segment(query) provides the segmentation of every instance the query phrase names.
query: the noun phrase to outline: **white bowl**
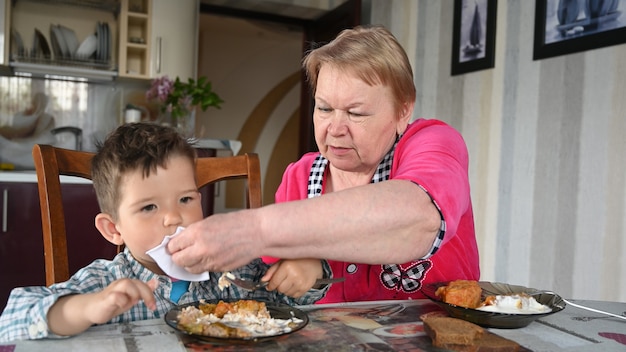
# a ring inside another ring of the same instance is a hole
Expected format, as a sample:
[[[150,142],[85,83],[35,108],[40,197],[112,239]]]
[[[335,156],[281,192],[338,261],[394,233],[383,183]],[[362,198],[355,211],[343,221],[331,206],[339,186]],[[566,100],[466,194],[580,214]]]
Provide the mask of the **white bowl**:
[[[92,56],[95,51],[97,46],[98,40],[95,35],[91,34],[81,44],[76,51],[75,57],[79,59],[87,59]]]

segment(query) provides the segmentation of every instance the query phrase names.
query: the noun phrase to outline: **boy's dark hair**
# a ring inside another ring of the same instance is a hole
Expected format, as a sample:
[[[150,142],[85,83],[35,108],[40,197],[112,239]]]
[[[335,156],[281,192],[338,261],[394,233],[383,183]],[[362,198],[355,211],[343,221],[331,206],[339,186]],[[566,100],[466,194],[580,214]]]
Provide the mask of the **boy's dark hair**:
[[[173,128],[151,123],[132,123],[122,125],[109,134],[104,142],[96,146],[98,150],[92,161],[91,167],[93,183],[101,211],[116,217],[121,196],[120,191],[120,182],[123,176],[130,172],[141,170],[143,176],[147,177],[159,167],[165,167],[169,159],[174,156],[181,156],[186,157],[195,165],[196,151],[188,141]]]

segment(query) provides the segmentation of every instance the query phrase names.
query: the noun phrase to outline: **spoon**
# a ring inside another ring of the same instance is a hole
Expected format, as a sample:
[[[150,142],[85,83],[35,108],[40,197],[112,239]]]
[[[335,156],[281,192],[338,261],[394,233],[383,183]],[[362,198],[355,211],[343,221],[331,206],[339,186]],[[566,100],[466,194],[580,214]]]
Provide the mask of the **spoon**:
[[[225,275],[226,280],[235,285],[246,290],[253,291],[260,288],[266,287],[269,283],[269,281],[261,281],[257,282],[234,277],[231,277],[231,275]],[[322,279],[316,279],[314,286],[339,282],[345,281],[345,278],[341,277],[342,278]]]
[[[571,306],[581,309],[609,316],[626,320],[626,316],[612,313],[585,306],[574,303],[565,299],[561,297],[562,301]],[[532,296],[533,295],[544,294],[542,293],[549,294],[555,294],[554,292],[546,290],[540,290],[542,291],[537,291],[529,293],[528,294]]]

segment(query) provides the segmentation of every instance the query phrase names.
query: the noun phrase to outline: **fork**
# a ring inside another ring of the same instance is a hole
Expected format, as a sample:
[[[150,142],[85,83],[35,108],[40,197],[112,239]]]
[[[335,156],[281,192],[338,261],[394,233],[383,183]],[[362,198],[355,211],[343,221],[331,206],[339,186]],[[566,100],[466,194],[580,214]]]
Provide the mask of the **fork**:
[[[261,281],[257,282],[234,277],[230,277],[230,275],[225,275],[226,280],[235,285],[246,290],[253,291],[260,288],[266,287],[269,283],[269,281]],[[323,279],[317,279],[314,284],[314,286],[325,284],[335,283],[345,281],[344,277],[339,278]]]

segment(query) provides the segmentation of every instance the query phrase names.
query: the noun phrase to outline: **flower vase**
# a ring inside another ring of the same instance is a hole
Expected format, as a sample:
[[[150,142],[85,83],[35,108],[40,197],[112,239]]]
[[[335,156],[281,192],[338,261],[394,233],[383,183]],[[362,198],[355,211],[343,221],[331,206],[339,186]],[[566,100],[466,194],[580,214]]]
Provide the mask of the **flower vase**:
[[[170,112],[163,112],[158,120],[160,124],[168,126],[172,126],[176,128],[180,134],[188,138],[193,138],[195,134],[195,109],[182,116],[178,116],[176,117],[172,116]]]

